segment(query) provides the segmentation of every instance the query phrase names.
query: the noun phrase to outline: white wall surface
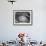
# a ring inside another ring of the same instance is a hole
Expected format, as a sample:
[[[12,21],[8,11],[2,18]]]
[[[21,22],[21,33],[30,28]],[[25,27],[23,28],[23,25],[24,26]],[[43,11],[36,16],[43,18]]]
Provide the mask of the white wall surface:
[[[25,32],[31,34],[31,38],[34,40],[41,41],[39,40],[44,40],[42,41],[46,40],[46,0],[16,0],[16,1],[13,5],[9,2],[7,1],[9,0],[0,0],[0,40],[15,40],[15,38],[16,38],[18,33],[21,32]],[[33,10],[33,25],[31,26],[14,26],[13,23],[13,10]]]

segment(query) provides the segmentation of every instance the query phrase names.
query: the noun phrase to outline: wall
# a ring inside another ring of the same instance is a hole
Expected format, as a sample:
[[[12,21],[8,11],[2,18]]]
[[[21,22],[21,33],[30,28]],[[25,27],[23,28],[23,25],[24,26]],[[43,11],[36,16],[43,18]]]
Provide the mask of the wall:
[[[12,40],[10,39],[15,40],[15,38],[16,38],[18,33],[21,32],[25,32],[30,34],[32,39],[35,40],[40,41],[41,40],[45,41],[43,40],[46,40],[46,0],[15,0],[17,1],[13,4],[15,5],[13,5],[9,2],[6,0],[0,0],[0,40]],[[13,10],[23,10],[21,9],[26,10],[33,10],[33,25],[31,26],[14,26],[13,23]]]

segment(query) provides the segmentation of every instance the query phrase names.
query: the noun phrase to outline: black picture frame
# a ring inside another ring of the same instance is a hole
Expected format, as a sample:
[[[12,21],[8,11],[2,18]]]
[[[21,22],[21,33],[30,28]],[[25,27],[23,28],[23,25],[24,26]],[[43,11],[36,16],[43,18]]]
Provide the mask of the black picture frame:
[[[22,26],[25,26],[25,25],[31,25],[32,26],[33,23],[33,11],[32,10],[13,10],[13,25],[22,25]],[[27,18],[24,20],[25,17],[22,17],[22,16],[26,16]],[[20,17],[20,19],[18,19]],[[28,19],[26,20],[26,19]],[[23,19],[22,19],[23,18]],[[23,20],[23,21],[22,21]],[[28,20],[28,21],[27,21]]]

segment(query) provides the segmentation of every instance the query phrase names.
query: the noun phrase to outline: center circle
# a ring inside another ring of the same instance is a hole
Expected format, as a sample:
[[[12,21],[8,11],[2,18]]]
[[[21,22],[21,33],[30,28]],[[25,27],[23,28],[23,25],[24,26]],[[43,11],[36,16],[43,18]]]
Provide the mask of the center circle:
[[[19,21],[25,22],[27,20],[26,16],[19,16]]]

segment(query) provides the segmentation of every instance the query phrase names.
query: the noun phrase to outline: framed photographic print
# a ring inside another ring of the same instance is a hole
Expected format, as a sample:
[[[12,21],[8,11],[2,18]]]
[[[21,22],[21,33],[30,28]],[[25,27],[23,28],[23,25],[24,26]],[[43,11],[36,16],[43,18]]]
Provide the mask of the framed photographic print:
[[[32,10],[13,10],[13,24],[16,25],[32,25]]]

